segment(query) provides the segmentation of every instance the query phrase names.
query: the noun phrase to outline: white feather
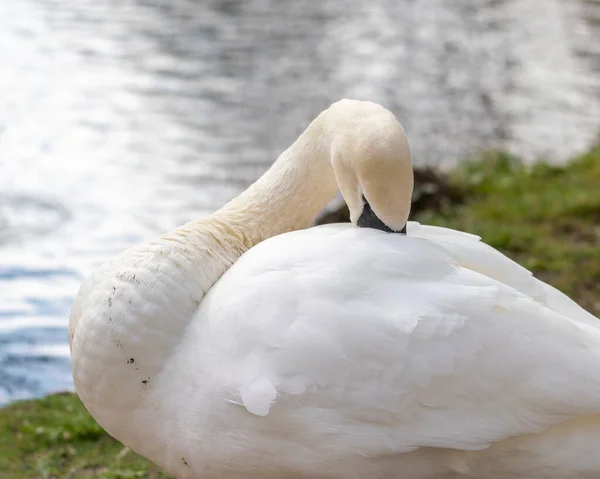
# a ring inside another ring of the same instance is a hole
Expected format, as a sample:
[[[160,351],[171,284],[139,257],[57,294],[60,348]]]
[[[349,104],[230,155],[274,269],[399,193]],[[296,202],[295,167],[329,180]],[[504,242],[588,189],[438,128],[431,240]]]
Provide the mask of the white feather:
[[[245,414],[236,409],[235,421],[208,408],[201,423],[222,421],[223,430],[210,433],[214,450],[226,449],[233,436],[245,438],[240,461],[266,455],[283,470],[292,470],[303,449],[315,464],[334,458],[339,468],[331,477],[348,477],[356,467],[355,457],[395,457],[399,467],[414,467],[412,451],[430,451],[433,465],[441,447],[462,451],[480,451],[493,462],[492,447],[518,437],[538,437],[542,444],[547,429],[600,412],[600,330],[554,311],[533,297],[489,276],[508,275],[525,292],[537,291],[534,277],[513,262],[467,235],[420,227],[412,224],[406,236],[361,229],[351,225],[329,225],[277,236],[251,249],[232,266],[204,299],[180,346],[179,352],[164,369],[165,385],[179,371],[195,364],[197,381],[207,377],[215,378],[211,391],[198,387],[199,395],[186,395],[187,417],[195,417],[208,395],[244,404]],[[488,276],[463,267],[458,262],[475,244],[479,270],[488,270]],[[294,447],[281,438],[282,431],[294,431]],[[531,459],[544,467],[544,458],[531,451]],[[446,464],[447,471],[457,469],[454,456]],[[560,468],[557,474],[530,477],[563,477]],[[188,424],[190,430],[201,430],[201,425]],[[506,467],[506,458],[497,467]],[[431,477],[425,474],[406,477]]]

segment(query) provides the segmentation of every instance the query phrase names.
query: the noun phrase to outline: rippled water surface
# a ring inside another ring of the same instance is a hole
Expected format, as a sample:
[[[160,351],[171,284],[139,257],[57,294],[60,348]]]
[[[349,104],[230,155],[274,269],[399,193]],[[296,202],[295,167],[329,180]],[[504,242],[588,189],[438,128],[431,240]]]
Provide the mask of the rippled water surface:
[[[410,137],[416,163],[450,164],[483,148],[504,147],[531,158],[544,154],[555,162],[585,148],[596,135],[600,122],[599,39],[600,3],[521,0],[383,0],[363,1],[255,0],[93,0],[3,0],[0,11],[0,402],[71,387],[66,328],[71,303],[82,277],[96,264],[125,248],[218,207],[253,181],[321,109],[343,96],[380,101],[398,115]]]

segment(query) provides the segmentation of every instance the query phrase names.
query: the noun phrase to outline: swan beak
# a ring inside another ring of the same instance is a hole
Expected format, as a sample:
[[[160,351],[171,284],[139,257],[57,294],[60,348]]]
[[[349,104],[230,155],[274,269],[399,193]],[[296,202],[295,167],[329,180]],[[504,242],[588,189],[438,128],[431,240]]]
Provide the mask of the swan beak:
[[[380,230],[386,232],[406,234],[406,225],[399,231],[394,230],[387,226],[374,212],[367,201],[365,199],[363,210],[357,222],[357,226],[365,228],[372,228]]]

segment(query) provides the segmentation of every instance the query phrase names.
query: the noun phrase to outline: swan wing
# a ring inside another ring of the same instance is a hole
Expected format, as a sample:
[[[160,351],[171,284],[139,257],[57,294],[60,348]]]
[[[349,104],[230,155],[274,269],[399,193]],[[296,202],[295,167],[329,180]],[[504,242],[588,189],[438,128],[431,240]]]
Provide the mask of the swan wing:
[[[341,448],[365,455],[394,454],[428,446],[472,450],[486,448],[493,442],[521,434],[536,433],[574,416],[600,412],[600,334],[599,330],[558,313],[504,283],[457,264],[445,249],[432,240],[335,225],[281,235],[256,246],[240,259],[208,294],[201,308],[204,340],[234,373],[236,385],[229,400],[244,406],[249,413],[302,432],[302,437],[321,447]]]
[[[478,272],[512,287],[518,291],[531,297],[551,309],[574,320],[600,328],[600,321],[567,296],[555,288],[533,277],[532,273],[482,241],[478,236],[442,227],[422,225],[417,222],[409,222],[407,226],[407,232],[410,236],[427,239],[441,247],[462,267]]]

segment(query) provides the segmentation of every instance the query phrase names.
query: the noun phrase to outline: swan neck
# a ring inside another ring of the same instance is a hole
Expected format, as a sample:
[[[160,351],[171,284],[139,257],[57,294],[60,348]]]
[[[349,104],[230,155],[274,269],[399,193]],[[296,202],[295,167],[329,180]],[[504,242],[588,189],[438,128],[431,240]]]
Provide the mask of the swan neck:
[[[243,193],[213,215],[214,221],[229,225],[232,231],[240,240],[246,249],[272,236],[309,227],[317,215],[336,195],[338,188],[331,162],[331,143],[321,124],[315,120],[290,148],[283,152],[269,170]]]
[[[74,303],[70,321],[69,341],[73,360],[73,376],[79,396],[102,426],[119,439],[124,440],[127,427],[120,412],[128,408],[136,409],[140,401],[150,401],[154,390],[161,394],[160,382],[170,358],[174,356],[181,338],[192,321],[205,295],[237,259],[254,245],[274,235],[309,226],[318,212],[337,193],[337,185],[329,157],[331,148],[318,121],[313,122],[294,144],[283,153],[269,170],[247,190],[211,216],[190,222],[150,243],[135,246],[102,266],[83,283]]]

